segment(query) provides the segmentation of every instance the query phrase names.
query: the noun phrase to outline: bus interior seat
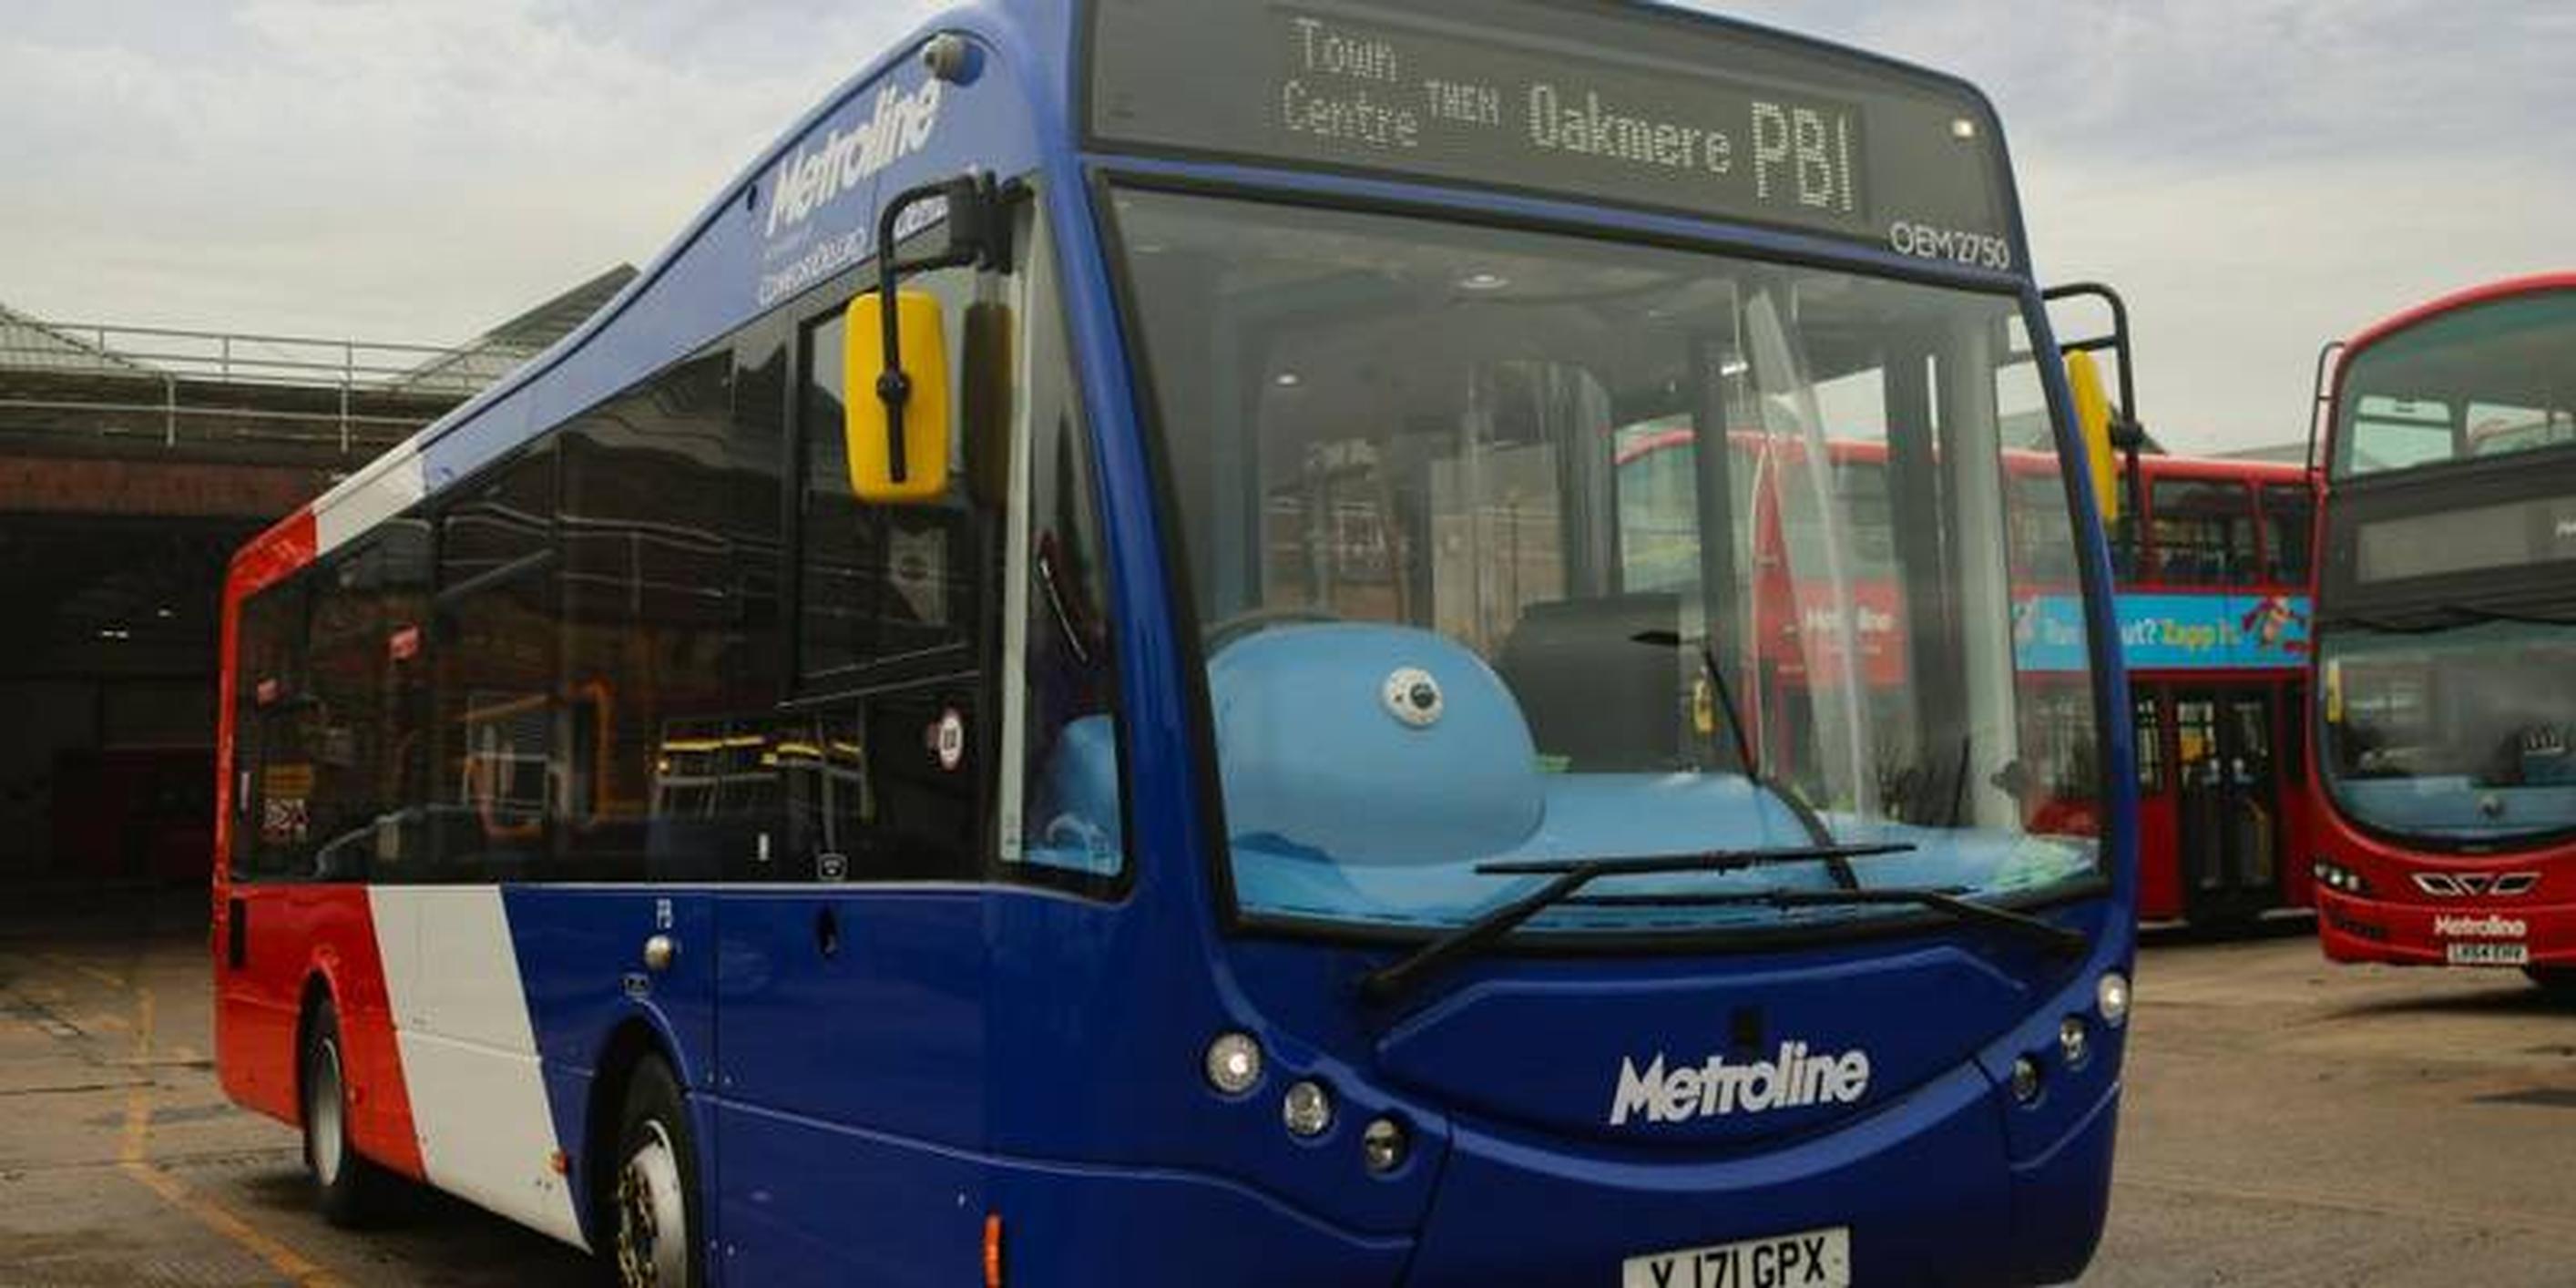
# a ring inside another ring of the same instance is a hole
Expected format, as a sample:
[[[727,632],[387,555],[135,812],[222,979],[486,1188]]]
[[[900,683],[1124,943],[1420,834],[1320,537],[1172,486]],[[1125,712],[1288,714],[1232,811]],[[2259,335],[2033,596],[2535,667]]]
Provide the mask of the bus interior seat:
[[[1568,769],[1587,772],[1667,772],[1683,764],[1684,663],[1669,644],[1655,638],[1675,634],[1681,624],[1679,596],[1669,593],[1639,593],[1538,602],[1526,606],[1496,659],[1496,668],[1520,705],[1540,754],[1564,759]]]

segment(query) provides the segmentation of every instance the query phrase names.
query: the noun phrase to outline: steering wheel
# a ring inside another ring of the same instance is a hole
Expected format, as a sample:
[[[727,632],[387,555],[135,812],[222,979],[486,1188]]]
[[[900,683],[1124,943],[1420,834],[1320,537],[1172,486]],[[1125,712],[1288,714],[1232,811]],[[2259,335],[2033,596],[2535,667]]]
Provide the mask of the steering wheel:
[[[1204,655],[1211,658],[1239,639],[1272,627],[1284,625],[1333,623],[1345,620],[1338,615],[1318,608],[1293,606],[1255,608],[1227,616],[1207,626],[1202,635]]]

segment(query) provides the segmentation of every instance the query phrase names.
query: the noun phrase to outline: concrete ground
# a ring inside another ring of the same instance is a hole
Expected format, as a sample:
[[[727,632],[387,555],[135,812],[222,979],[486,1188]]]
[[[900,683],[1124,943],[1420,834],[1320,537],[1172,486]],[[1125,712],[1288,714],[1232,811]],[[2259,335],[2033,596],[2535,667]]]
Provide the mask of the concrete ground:
[[[2576,1204],[2567,1183],[2576,1155],[2576,1010],[2548,1005],[2515,974],[2423,973],[2328,967],[2298,926],[2252,939],[2158,942],[2140,963],[2136,1028],[2112,1222],[2087,1288],[2199,1285],[2478,1284],[2482,1288],[2576,1284]],[[466,1205],[423,1195],[387,1227],[356,1236],[331,1229],[311,1213],[293,1134],[227,1107],[210,1070],[201,900],[111,900],[37,919],[0,910],[0,1285],[480,1285],[597,1283],[579,1256]]]

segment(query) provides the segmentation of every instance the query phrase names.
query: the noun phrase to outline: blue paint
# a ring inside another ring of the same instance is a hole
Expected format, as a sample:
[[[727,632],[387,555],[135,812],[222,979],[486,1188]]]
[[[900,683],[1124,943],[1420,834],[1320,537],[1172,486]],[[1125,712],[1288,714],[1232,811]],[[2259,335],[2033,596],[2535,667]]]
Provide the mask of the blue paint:
[[[685,1072],[709,1179],[711,1267],[726,1284],[973,1282],[985,1213],[1003,1215],[1013,1282],[1368,1284],[1609,1281],[1626,1255],[1832,1225],[1848,1225],[1867,1282],[2024,1283],[2072,1275],[2092,1250],[2107,1194],[2122,1041],[2105,1032],[2082,1069],[2057,1062],[2056,1025],[2089,1007],[2094,978],[2133,957],[2134,803],[2123,790],[2107,801],[2108,891],[2043,910],[2093,936],[2087,960],[2057,963],[1989,933],[1954,927],[1650,955],[1491,955],[1464,964],[1413,1012],[1362,1007],[1354,981],[1392,956],[1383,944],[1244,933],[1221,920],[1230,881],[1248,909],[1351,915],[1347,873],[1404,885],[1422,921],[1451,921],[1494,894],[1483,878],[1417,857],[1465,838],[1523,856],[1781,843],[1799,835],[1780,803],[1738,778],[1539,774],[1516,714],[1480,663],[1434,638],[1374,628],[1247,638],[1205,675],[1229,771],[1268,755],[1294,773],[1205,784],[1189,649],[1173,595],[1133,362],[1121,334],[1073,111],[1077,16],[1043,0],[994,0],[939,22],[977,42],[980,74],[939,94],[935,125],[872,173],[813,196],[797,220],[770,221],[781,178],[924,89],[911,41],[853,80],[748,169],[625,294],[530,369],[424,432],[433,488],[753,318],[765,298],[848,252],[886,194],[974,166],[1033,181],[1052,228],[1103,516],[1124,747],[1110,757],[1108,724],[1078,725],[1031,798],[1056,828],[1029,864],[1137,875],[1114,899],[1012,885],[511,889],[509,909],[559,1135],[582,1152],[600,1055],[622,1026],[637,1025]],[[1871,1080],[1854,1103],[1612,1130],[1623,1062],[1722,1056],[1741,1011],[1776,1045],[1870,1052]],[[2030,282],[1793,234],[1370,180],[1152,159],[1132,169],[1588,225],[1604,234],[1675,238],[2018,292],[2037,345],[2050,341]],[[1353,806],[1348,779],[1406,772],[1386,713],[1280,700],[1310,669],[1374,664],[1398,654],[1436,674],[1454,711],[1438,786],[1377,811]],[[2012,837],[1951,832],[1869,874],[1874,882],[1993,884],[2020,865],[2061,863]],[[632,997],[620,983],[662,897],[673,899],[686,973]],[[1204,1081],[1201,1051],[1228,1029],[1255,1034],[1269,1055],[1262,1084],[1232,1099]],[[2124,678],[2107,599],[2045,602],[2034,623],[2088,621],[2103,694]],[[1278,1097],[1301,1077],[1327,1083],[1338,1113],[1313,1141],[1283,1131]],[[1411,1156],[1383,1176],[1360,1165],[1360,1130],[1381,1115],[1405,1125]],[[2102,697],[2107,782],[2133,783],[2126,719]],[[2014,1057],[2047,1064],[2047,1092],[2024,1108],[2004,1089]],[[2111,585],[2099,533],[2084,533],[2088,583]],[[1350,752],[1335,765],[1296,758],[1309,736]],[[1813,886],[1822,872],[1798,868],[1763,879]]]

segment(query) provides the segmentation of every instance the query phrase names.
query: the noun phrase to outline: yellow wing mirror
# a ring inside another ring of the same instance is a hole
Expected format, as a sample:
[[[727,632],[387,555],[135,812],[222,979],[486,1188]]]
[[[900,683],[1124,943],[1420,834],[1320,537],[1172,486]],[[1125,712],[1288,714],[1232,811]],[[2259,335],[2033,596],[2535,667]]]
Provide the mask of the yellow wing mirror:
[[[888,325],[886,293],[874,291],[853,298],[844,315],[845,451],[852,491],[864,503],[890,505],[934,503],[945,497],[950,471],[950,385],[943,313],[937,298],[923,291],[895,291],[892,324]],[[897,346],[889,363],[888,338]]]
[[[2089,352],[2072,349],[2064,354],[2064,366],[2093,493],[2102,519],[2106,524],[2118,519],[2120,511],[2119,465],[2113,442],[2112,425],[2113,413],[2098,366]]]
[[[844,315],[844,443],[853,493],[864,503],[893,505],[931,504],[945,499],[950,472],[951,389],[943,312],[934,296],[897,287],[904,275],[944,267],[1002,268],[1010,258],[1002,194],[989,174],[970,174],[905,190],[884,202],[877,221],[877,290],[853,298]],[[933,236],[942,244],[926,254],[897,257],[908,232]]]

